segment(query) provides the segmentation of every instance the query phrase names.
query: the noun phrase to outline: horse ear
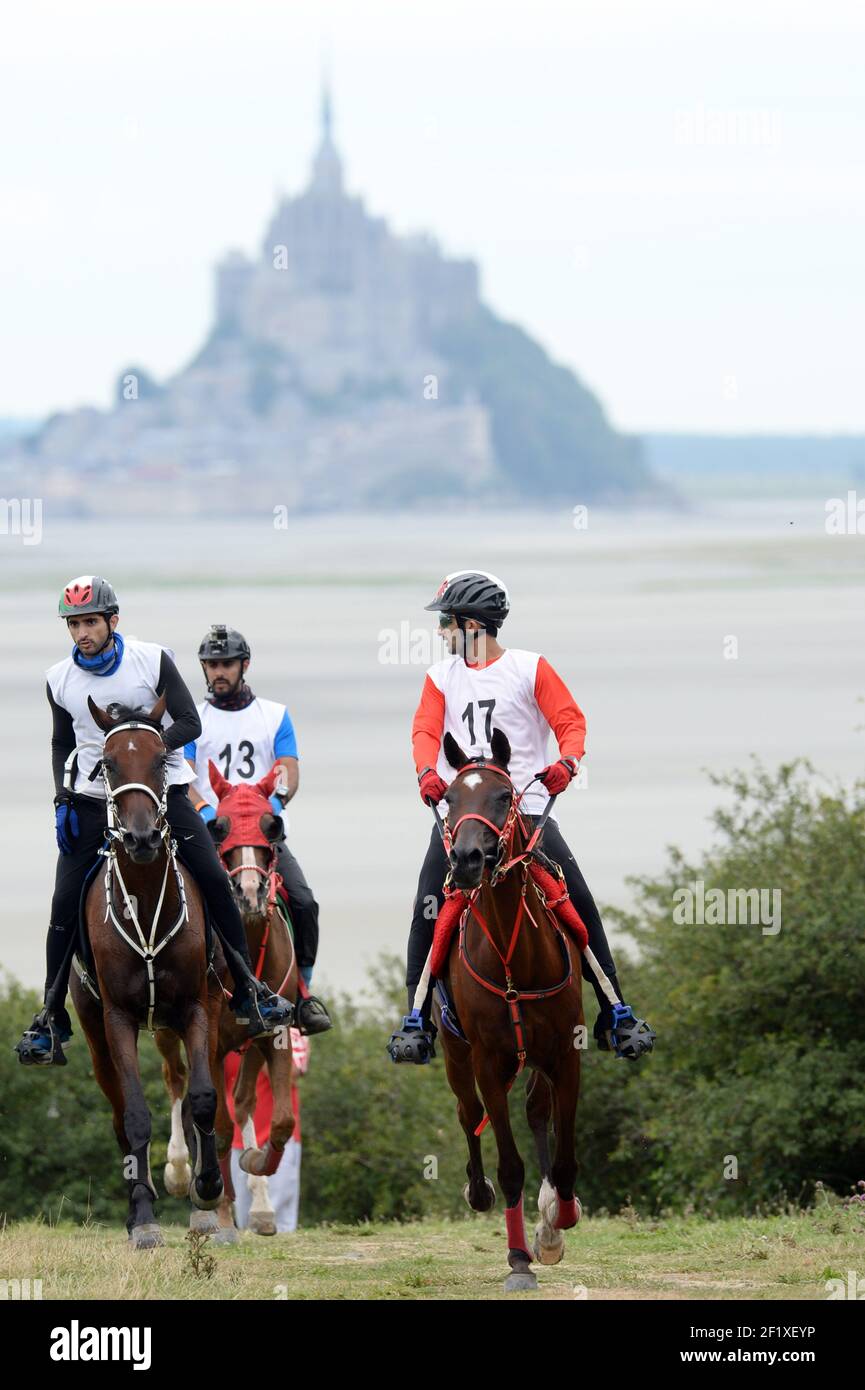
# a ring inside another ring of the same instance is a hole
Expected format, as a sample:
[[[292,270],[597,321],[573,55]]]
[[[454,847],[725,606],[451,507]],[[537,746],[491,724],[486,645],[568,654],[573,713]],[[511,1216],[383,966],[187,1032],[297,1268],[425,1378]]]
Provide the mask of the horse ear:
[[[282,765],[277,762],[264,777],[255,784],[255,789],[261,793],[265,798],[269,798],[273,794],[276,781]]]
[[[448,761],[455,770],[459,771],[469,760],[452,735],[449,732],[445,734],[444,743],[444,751]]]
[[[208,828],[214,842],[219,846],[226,838],[230,829],[230,819],[225,816],[218,816],[208,823]]]
[[[211,786],[220,802],[231,791],[231,785],[222,775],[212,760],[208,760],[208,773]]]
[[[498,728],[493,730],[491,741],[491,749],[493,761],[506,772],[511,756],[511,747],[506,735]]]
[[[285,827],[281,817],[266,812],[260,817],[259,824],[261,829],[269,843],[273,844],[282,841],[285,837]]]
[[[114,722],[107,710],[100,708],[93,699],[92,696],[88,695],[87,702],[92,716],[97,725],[103,732],[108,733],[112,727]]]
[[[160,727],[166,710],[166,702],[164,694],[157,699],[157,701],[146,717]]]

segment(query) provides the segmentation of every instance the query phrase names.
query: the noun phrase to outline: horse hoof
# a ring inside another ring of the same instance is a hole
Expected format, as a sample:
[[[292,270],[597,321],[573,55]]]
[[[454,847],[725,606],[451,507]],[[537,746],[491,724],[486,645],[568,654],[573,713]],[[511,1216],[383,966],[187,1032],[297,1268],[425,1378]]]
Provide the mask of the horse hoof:
[[[471,1202],[470,1195],[470,1184],[466,1183],[463,1190],[464,1199],[471,1209],[478,1212],[487,1212],[493,1209],[496,1204],[496,1191],[494,1185],[490,1179],[485,1176],[484,1180],[486,1192],[488,1193],[488,1201],[484,1204],[475,1205]]]
[[[164,1184],[167,1194],[176,1197],[182,1198],[186,1196],[192,1179],[192,1172],[189,1164],[185,1162],[179,1163],[166,1163],[164,1170]]]
[[[213,1237],[219,1228],[218,1221],[215,1215],[211,1209],[203,1209],[193,1208],[190,1213],[189,1220],[189,1229]]]
[[[211,1211],[218,1207],[223,1195],[223,1183],[220,1175],[217,1185],[212,1188],[214,1195],[210,1197],[201,1195],[196,1188],[201,1179],[193,1178],[189,1186],[188,1195],[190,1201],[194,1207],[201,1211]]]
[[[218,1227],[216,1231],[211,1235],[210,1244],[213,1245],[224,1246],[235,1245],[239,1243],[239,1234],[235,1227]]]
[[[153,1249],[164,1245],[164,1239],[158,1223],[145,1223],[132,1228],[128,1238],[129,1245],[136,1250],[144,1250]]]
[[[510,1293],[536,1290],[538,1286],[537,1277],[531,1269],[528,1264],[519,1264],[506,1279],[504,1287],[506,1293]]]
[[[276,1224],[274,1216],[266,1214],[258,1214],[250,1213],[248,1229],[255,1234],[262,1236],[272,1236],[276,1234]]]
[[[545,1265],[555,1265],[562,1260],[564,1252],[564,1239],[561,1232],[553,1229],[542,1223],[537,1226],[533,1246],[533,1252],[536,1260]]]

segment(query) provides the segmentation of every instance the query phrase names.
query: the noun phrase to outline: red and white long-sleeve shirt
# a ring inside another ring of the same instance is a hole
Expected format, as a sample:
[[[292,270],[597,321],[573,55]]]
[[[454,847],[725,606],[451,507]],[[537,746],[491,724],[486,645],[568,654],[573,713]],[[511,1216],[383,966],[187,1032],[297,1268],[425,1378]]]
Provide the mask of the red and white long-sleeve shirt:
[[[585,747],[586,719],[564,683],[543,656],[509,647],[500,657],[482,666],[468,666],[461,656],[449,655],[429,668],[412,727],[413,753],[417,771],[433,766],[447,784],[455,775],[443,752],[444,735],[449,731],[469,757],[490,756],[492,731],[499,727],[511,744],[510,774],[515,785],[521,788],[548,763],[547,746],[551,730],[558,743],[559,755],[582,759]],[[549,795],[543,786],[535,781],[526,793],[521,806],[530,814],[542,814]]]

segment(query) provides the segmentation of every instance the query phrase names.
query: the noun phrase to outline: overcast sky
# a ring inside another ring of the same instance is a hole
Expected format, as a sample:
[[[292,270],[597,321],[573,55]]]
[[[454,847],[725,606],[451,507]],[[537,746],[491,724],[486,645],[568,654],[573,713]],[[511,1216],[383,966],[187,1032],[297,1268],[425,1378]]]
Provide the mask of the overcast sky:
[[[393,0],[150,0],[141,5],[85,0],[29,0],[6,11],[0,57],[0,330],[3,346],[0,416],[31,416],[84,403],[105,404],[118,369],[134,361],[161,376],[176,370],[200,344],[211,319],[211,265],[229,246],[256,250],[277,194],[302,187],[316,142],[322,56],[329,53],[338,140],[351,188],[399,231],[429,229],[449,252],[478,259],[485,299],[500,315],[520,323],[599,393],[615,425],[628,429],[865,431],[862,340],[865,238],[863,48],[865,6],[829,0],[437,0],[431,5]]]

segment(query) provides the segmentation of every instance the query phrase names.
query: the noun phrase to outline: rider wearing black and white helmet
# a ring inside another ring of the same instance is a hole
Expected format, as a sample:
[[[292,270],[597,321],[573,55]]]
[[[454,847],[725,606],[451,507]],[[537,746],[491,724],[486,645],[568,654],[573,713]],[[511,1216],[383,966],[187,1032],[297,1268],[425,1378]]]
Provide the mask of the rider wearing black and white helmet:
[[[225,624],[213,624],[203,638],[197,651],[208,692],[207,699],[196,707],[201,727],[199,735],[185,745],[185,755],[197,779],[189,788],[194,805],[207,824],[215,821],[217,799],[209,781],[208,765],[211,760],[229,783],[251,783],[261,779],[276,764],[281,765],[281,780],[270,799],[272,812],[284,821],[283,811],[299,789],[299,758],[295,730],[286,705],[255,695],[245,679],[252,653],[244,634]],[[297,860],[283,837],[276,842],[278,870],[287,894],[300,975],[306,987],[310,987],[319,941],[319,906]],[[317,996],[304,992],[297,1005],[297,1025],[302,1033],[321,1033],[333,1026],[325,1005]]]

